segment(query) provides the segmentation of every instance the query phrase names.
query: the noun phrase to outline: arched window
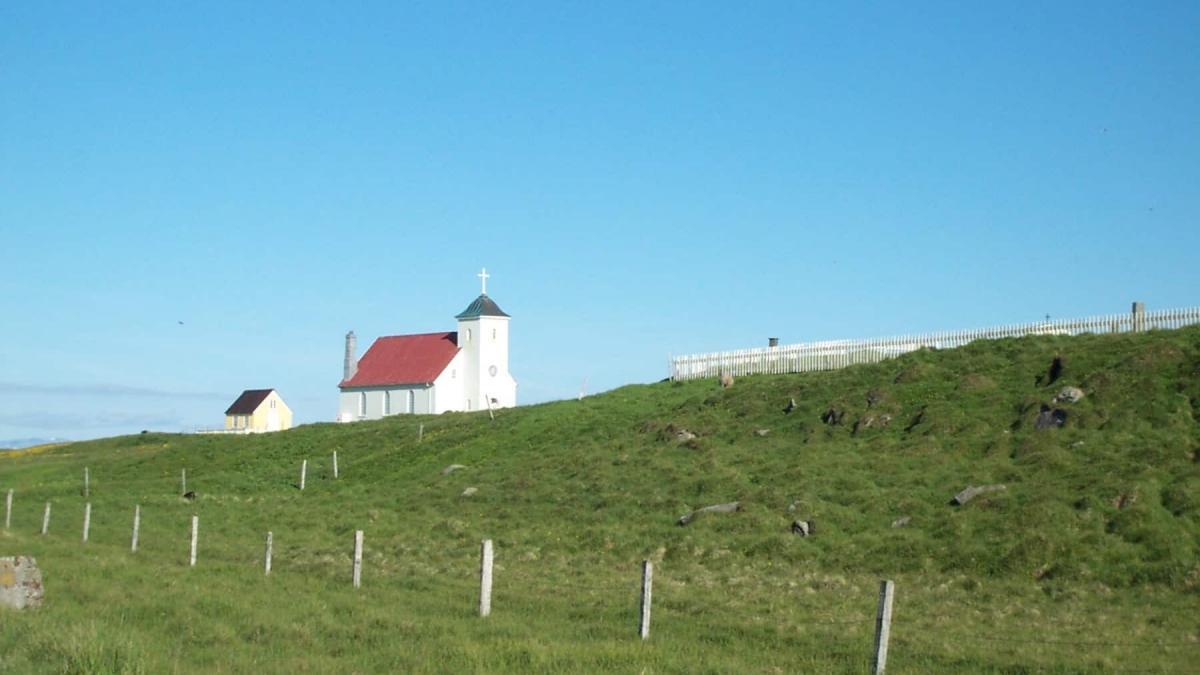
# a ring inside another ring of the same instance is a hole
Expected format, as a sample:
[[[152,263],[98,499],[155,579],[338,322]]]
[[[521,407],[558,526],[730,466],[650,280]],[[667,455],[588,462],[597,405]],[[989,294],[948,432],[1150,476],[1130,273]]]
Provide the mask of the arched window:
[[[415,391],[410,389],[407,393],[407,404],[406,402],[407,412],[411,414],[415,412]]]
[[[391,414],[392,406],[392,391],[384,391],[383,411],[383,415],[387,415]]]
[[[366,392],[360,392],[359,396],[358,405],[358,417],[365,417],[366,413]]]

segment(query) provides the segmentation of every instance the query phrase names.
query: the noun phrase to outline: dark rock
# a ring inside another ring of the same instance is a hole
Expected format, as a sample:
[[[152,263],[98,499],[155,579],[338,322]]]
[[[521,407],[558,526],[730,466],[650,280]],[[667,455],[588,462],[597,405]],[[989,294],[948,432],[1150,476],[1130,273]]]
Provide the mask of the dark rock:
[[[740,510],[740,502],[731,502],[733,503],[720,504],[704,507],[688,513],[678,519],[677,525],[682,526],[688,525],[697,516],[704,513],[732,513]]]
[[[913,418],[905,429],[905,433],[910,432],[925,421],[926,409],[923,407]]]
[[[884,393],[878,390],[872,390],[867,393],[866,400],[869,409],[874,407],[884,400],[885,396]]]
[[[196,499],[197,495],[195,491],[189,491],[183,494],[183,498],[184,498],[190,501],[194,501]]]
[[[820,419],[824,423],[831,426],[838,425],[840,424],[846,412],[831,407],[821,415]]]
[[[792,523],[791,528],[792,533],[806,538],[812,534],[811,525],[808,521],[797,520]]]
[[[797,407],[794,398],[790,398],[788,403],[783,410],[784,414],[789,414]]]
[[[1048,406],[1042,404],[1041,409],[1035,421],[1035,429],[1042,430],[1055,429],[1063,426],[1067,418],[1066,411],[1056,408],[1052,409]]]

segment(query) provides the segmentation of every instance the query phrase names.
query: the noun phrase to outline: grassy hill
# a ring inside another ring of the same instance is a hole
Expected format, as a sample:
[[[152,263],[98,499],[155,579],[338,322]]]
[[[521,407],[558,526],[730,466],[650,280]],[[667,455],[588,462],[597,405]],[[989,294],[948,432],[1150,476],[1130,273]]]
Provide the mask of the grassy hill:
[[[628,386],[602,395],[499,412],[394,418],[352,425],[311,425],[278,434],[239,437],[145,434],[49,448],[40,453],[0,457],[0,490],[16,490],[12,528],[0,537],[0,555],[34,554],[45,574],[46,606],[35,612],[0,611],[0,672],[866,672],[870,659],[878,581],[894,578],[897,590],[889,672],[1189,672],[1200,650],[1200,328],[1136,335],[1030,338],[977,343],[958,350],[916,352],[890,362],[819,374],[748,377],[723,390],[713,381]],[[479,540],[494,539],[497,563],[492,617],[474,617]],[[656,561],[652,637],[643,644],[635,635],[640,560]],[[351,551],[355,529],[366,530],[363,588],[351,588]],[[83,467],[89,467],[93,513],[90,542],[81,543]],[[692,509],[735,500],[743,507],[734,514],[704,514],[685,527],[675,522]],[[981,483],[1007,486],[960,507],[947,503],[957,491]],[[190,517],[200,518],[199,564],[187,566]],[[1061,428],[1036,429],[1043,405],[1066,414]],[[134,504],[142,509],[140,551],[128,551]],[[263,539],[274,531],[274,571],[262,575]],[[1053,401],[1066,385],[1086,392],[1076,404]],[[185,467],[195,502],[179,497],[179,473]],[[796,519],[814,523],[810,538],[791,534]],[[39,535],[44,503],[52,502],[50,533]],[[309,462],[306,490],[296,489],[303,459]],[[329,459],[337,450],[341,477],[333,480]]]

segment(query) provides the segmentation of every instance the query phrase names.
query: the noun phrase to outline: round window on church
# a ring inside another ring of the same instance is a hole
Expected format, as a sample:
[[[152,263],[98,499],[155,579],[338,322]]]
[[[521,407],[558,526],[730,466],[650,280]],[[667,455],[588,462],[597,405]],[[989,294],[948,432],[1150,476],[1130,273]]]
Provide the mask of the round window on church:
[[[496,366],[495,365],[491,365],[488,370],[489,374],[493,377],[497,375],[498,370]]]

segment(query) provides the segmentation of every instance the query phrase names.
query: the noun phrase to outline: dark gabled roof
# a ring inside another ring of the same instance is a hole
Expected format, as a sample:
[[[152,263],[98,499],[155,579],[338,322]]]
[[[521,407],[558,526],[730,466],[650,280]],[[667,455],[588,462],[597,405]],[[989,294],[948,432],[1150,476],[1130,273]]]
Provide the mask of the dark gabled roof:
[[[501,310],[497,304],[490,297],[485,294],[481,294],[462,312],[454,317],[457,319],[469,319],[484,316],[507,317],[511,316]]]
[[[456,332],[379,337],[358,362],[356,374],[338,385],[342,388],[394,385],[427,384],[434,382],[458,352]]]
[[[274,390],[272,389],[245,390],[225,412],[226,415],[251,415]]]

